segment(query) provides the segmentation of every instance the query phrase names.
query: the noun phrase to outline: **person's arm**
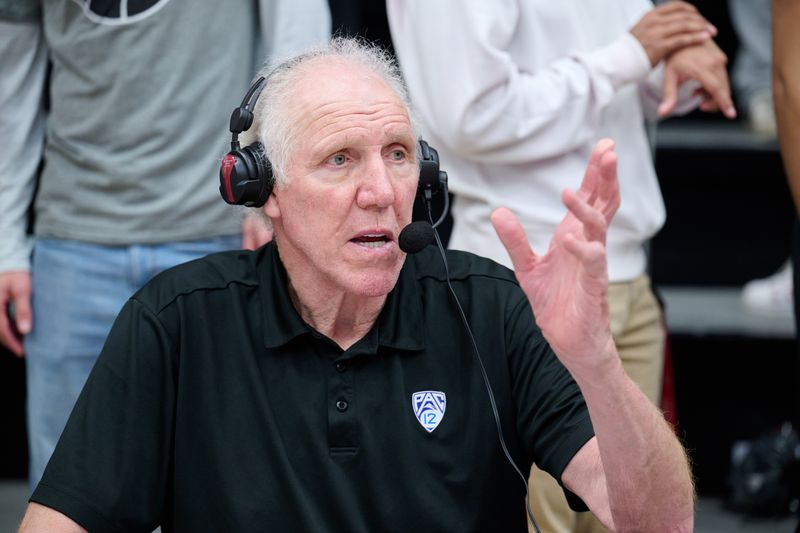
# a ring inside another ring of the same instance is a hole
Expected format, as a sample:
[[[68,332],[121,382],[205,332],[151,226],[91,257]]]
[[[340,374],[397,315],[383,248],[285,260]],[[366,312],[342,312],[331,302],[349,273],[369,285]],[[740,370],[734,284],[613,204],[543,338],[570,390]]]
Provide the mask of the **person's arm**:
[[[521,23],[518,3],[513,1],[483,2],[479,0],[460,1],[387,0],[387,11],[395,49],[413,101],[420,115],[439,140],[465,158],[486,163],[516,164],[564,154],[593,139],[604,110],[618,89],[629,83],[640,81],[667,54],[684,46],[710,39],[711,28],[692,5],[675,1],[648,11],[632,28],[607,45],[590,51],[570,53],[567,45],[561,50],[529,50],[530,55],[546,56],[552,52],[559,58],[532,71],[514,62],[509,46],[516,32],[558,31],[547,27],[548,21],[538,21],[540,27],[519,28]],[[558,45],[542,37],[542,47]]]
[[[679,48],[665,55],[664,59],[657,69],[652,71],[645,82],[640,85],[640,93],[647,118],[653,120],[671,115],[682,115],[699,107],[703,111],[709,112],[720,111],[729,119],[735,118],[736,112],[731,97],[730,84],[726,68],[727,57],[711,38],[704,42]],[[655,2],[660,6],[671,3],[663,0]],[[712,36],[717,37],[717,30],[712,26]]]
[[[694,492],[687,460],[682,447],[659,412],[624,372],[610,332],[607,297],[608,282],[605,245],[607,227],[620,203],[613,142],[604,139],[594,150],[581,186],[576,192],[566,190],[562,198],[569,212],[556,230],[547,253],[540,256],[531,249],[522,226],[509,210],[502,208],[493,213],[492,222],[512,261],[517,278],[529,300],[542,334],[578,384],[584,397],[596,435],[575,455],[562,474],[562,483],[582,499],[611,530],[636,531],[692,531]]]
[[[64,514],[43,505],[31,502],[28,506],[19,529],[17,533],[87,533],[87,530],[82,527]]]
[[[46,53],[41,29],[38,20],[6,20],[4,12],[0,18],[0,90],[0,138],[3,144],[3,156],[0,160],[0,243],[0,343],[19,357],[23,354],[22,338],[33,327],[30,302],[31,286],[29,270],[30,266],[31,241],[26,234],[28,209],[32,201],[36,173],[41,159],[44,136],[44,123],[42,100],[46,66]],[[8,312],[11,303],[14,308],[14,317]]]
[[[800,212],[800,125],[800,70],[797,59],[800,55],[800,32],[797,31],[796,22],[800,16],[800,0],[772,0],[772,33],[773,91],[779,141],[785,171],[796,209]]]

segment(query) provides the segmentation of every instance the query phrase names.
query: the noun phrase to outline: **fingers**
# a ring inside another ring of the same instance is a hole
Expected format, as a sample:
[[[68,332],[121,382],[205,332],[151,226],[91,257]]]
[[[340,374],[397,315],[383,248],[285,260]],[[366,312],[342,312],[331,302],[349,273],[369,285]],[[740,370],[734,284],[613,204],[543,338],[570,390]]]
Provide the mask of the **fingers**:
[[[663,116],[672,110],[667,104],[667,98],[677,97],[677,88],[684,80],[693,79],[701,85],[704,101],[699,108],[704,111],[712,111],[721,110],[726,117],[730,119],[735,118],[737,113],[732,100],[730,84],[726,66],[728,59],[715,43],[709,42],[701,46],[689,47],[678,52],[669,58],[665,67],[664,76],[664,99],[659,107],[659,114]]]
[[[662,24],[669,16],[682,16],[687,17],[687,20],[700,20],[708,31],[715,37],[718,33],[717,28],[701,15],[698,9],[692,3],[676,0],[660,4],[654,7],[651,11],[658,19]]]
[[[610,224],[613,217],[620,205],[621,200],[617,170],[617,154],[611,150],[603,154],[600,163],[600,177],[601,175],[600,187],[602,204],[598,206],[605,219],[606,225]]]
[[[605,246],[601,243],[594,241],[588,242],[577,239],[573,234],[567,234],[564,239],[564,247],[568,252],[579,260],[585,270],[591,277],[595,278],[606,277],[606,271]]]
[[[659,33],[665,38],[671,37],[683,34],[689,35],[693,34],[697,36],[704,35],[706,39],[713,37],[716,32],[711,29],[716,29],[703,18],[698,16],[696,17],[675,17],[663,20],[658,28]]]
[[[583,175],[583,179],[577,192],[578,196],[591,204],[595,203],[599,191],[602,186],[600,169],[601,167],[601,162],[607,153],[613,153],[615,144],[613,140],[607,138],[599,140],[592,150],[592,154],[589,158],[589,162],[586,166],[586,170]]]
[[[23,336],[30,332],[32,324],[30,275],[26,272],[4,273],[0,278],[0,342],[19,358],[24,354],[24,348],[22,340]]]
[[[592,241],[605,243],[607,224],[605,218],[601,212],[597,209],[578,197],[572,190],[566,189],[562,194],[562,201],[567,208],[582,224],[583,236],[586,241]]]
[[[571,233],[566,235],[562,241],[566,250],[578,259],[587,273],[594,278],[606,277],[605,245],[607,230],[607,221],[600,211],[579,198],[568,188],[562,195],[562,200],[569,210],[582,224],[583,239]]]
[[[703,31],[699,32],[684,32],[668,36],[663,36],[659,44],[659,52],[661,59],[678,50],[691,46],[702,44],[711,39],[710,33]]]
[[[503,245],[506,249],[512,262],[515,272],[522,274],[533,269],[536,261],[537,257],[530,245],[524,230],[517,218],[511,211],[506,208],[498,208],[491,214],[491,222]]]
[[[631,28],[630,32],[641,44],[651,61],[651,65],[655,65],[672,53],[685,47],[700,44],[709,40],[719,33],[717,29],[702,16],[693,5],[683,2],[669,2],[658,6],[648,12]]]
[[[606,153],[613,151],[615,147],[615,143],[612,139],[608,138],[601,138],[595,145],[592,152],[590,159],[590,163],[594,163],[598,164]]]
[[[721,110],[725,117],[729,119],[735,119],[737,114],[732,100],[730,84],[727,72],[724,67],[715,66],[715,68],[707,69],[701,69],[698,74],[697,79],[701,84],[709,99],[714,102],[714,105],[700,106],[703,111],[709,110],[716,111],[717,109]]]
[[[658,108],[657,112],[660,117],[664,117],[670,114],[674,109],[678,99],[678,93],[680,76],[677,70],[667,65],[664,70],[664,75],[662,87],[662,100]]]
[[[704,91],[702,95],[703,99],[698,107],[701,111],[706,112],[716,112],[720,111],[720,105],[707,94]]]
[[[9,316],[7,307],[5,304],[1,313],[0,311],[0,342],[4,346],[11,352],[18,357],[22,356],[24,351],[22,341],[22,336],[18,333]]]
[[[653,11],[661,13],[669,13],[682,12],[695,13],[699,14],[699,12],[693,4],[680,0],[665,2],[654,7]]]
[[[15,292],[14,302],[15,306],[15,320],[18,331],[23,335],[27,335],[31,331],[32,325],[31,293],[29,288],[21,288]]]
[[[615,147],[615,142],[610,138],[602,138],[596,143],[592,153],[592,158],[594,158],[595,154],[598,154],[598,160],[605,153],[614,149]]]
[[[605,242],[607,228],[620,204],[619,184],[617,177],[617,157],[613,149],[615,144],[609,139],[602,139],[595,147],[592,153],[581,188],[586,187],[588,182],[594,189],[589,193],[579,194],[569,189],[565,190],[562,195],[562,201],[568,209],[583,225],[583,232],[586,240],[593,241]]]

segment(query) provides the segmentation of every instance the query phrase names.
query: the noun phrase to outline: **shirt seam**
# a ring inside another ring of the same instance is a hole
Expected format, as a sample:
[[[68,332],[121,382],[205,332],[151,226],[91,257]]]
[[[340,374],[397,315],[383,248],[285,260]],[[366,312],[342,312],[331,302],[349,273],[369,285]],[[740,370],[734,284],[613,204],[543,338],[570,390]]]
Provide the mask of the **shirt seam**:
[[[160,305],[152,308],[140,298],[135,295],[129,298],[145,307],[149,312],[155,316],[159,315],[176,302],[179,298],[199,292],[210,292],[214,291],[225,290],[232,285],[239,285],[247,287],[259,287],[258,282],[248,282],[241,280],[229,280],[224,285],[209,287],[195,287],[190,289],[179,291],[167,301]]]

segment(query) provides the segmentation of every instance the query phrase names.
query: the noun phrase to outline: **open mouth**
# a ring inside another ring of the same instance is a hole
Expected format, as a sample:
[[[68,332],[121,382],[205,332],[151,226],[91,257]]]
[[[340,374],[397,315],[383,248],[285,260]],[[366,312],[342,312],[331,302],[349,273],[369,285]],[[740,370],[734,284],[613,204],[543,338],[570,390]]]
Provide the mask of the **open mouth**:
[[[378,248],[387,244],[391,239],[385,234],[363,234],[351,239],[351,242],[363,247],[370,248]]]

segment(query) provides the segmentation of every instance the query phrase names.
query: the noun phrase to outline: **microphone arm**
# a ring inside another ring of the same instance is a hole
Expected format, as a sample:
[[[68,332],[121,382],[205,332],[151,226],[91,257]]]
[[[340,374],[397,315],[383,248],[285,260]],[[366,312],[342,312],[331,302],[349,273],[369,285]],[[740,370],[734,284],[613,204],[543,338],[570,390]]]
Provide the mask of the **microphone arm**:
[[[429,222],[425,221],[420,221],[412,222],[402,229],[398,237],[398,244],[401,250],[407,253],[417,253],[430,244],[436,241],[441,248],[442,245],[437,233],[436,229],[443,221],[449,211],[449,197],[447,185],[447,178],[445,172],[439,172],[439,182],[444,195],[444,206],[443,211],[437,221],[433,223],[432,206],[432,197],[433,193],[430,187],[425,187],[423,196]]]
[[[435,229],[443,222],[449,211],[449,206],[450,202],[447,182],[446,179],[441,182],[442,191],[444,198],[444,205],[442,213],[435,223],[433,222],[432,213],[432,192],[429,187],[424,190],[424,194],[426,206],[428,213],[428,217],[434,229]]]

